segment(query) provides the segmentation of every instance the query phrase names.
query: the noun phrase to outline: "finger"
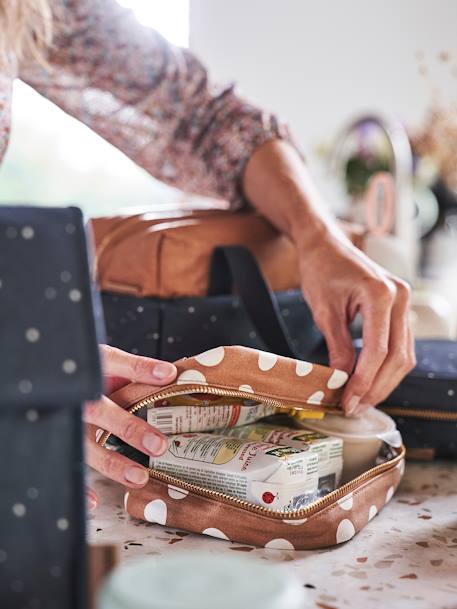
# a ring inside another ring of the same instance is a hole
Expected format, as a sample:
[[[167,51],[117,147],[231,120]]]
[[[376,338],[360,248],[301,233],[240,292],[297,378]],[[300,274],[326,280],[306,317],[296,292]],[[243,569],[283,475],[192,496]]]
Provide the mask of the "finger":
[[[389,344],[389,351],[369,391],[363,398],[359,406],[359,410],[364,410],[364,407],[373,406],[387,398],[404,377],[415,366],[415,358],[412,352],[412,333],[409,320],[409,308],[410,298],[408,286],[396,279],[396,296],[391,312]]]
[[[98,497],[96,493],[90,488],[86,487],[86,502],[87,508],[89,512],[93,511],[98,505]]]
[[[85,444],[86,454],[86,459],[88,464],[103,475],[115,481],[132,488],[140,488],[146,485],[149,479],[149,473],[147,469],[124,456],[100,446],[91,440],[87,439]]]
[[[121,408],[107,397],[103,396],[99,401],[86,403],[84,410],[83,419],[87,423],[109,431],[129,444],[144,453],[154,456],[161,455],[167,450],[168,444],[166,437],[161,433],[145,421]]]
[[[117,348],[106,345],[101,345],[101,353],[105,368],[104,373],[107,375],[120,377],[134,381],[160,385],[164,385],[171,382],[175,379],[177,372],[176,367],[171,363],[127,353]]]
[[[329,313],[324,319],[320,318],[318,326],[324,335],[329,353],[329,363],[331,367],[336,368],[351,373],[354,367],[355,359],[355,351],[345,316],[334,313]]]
[[[342,404],[346,414],[351,415],[356,411],[363,397],[370,390],[375,378],[387,355],[389,343],[391,316],[391,312],[394,300],[395,288],[386,282],[377,282],[364,296],[364,301],[360,303],[360,308],[363,318],[363,346],[353,374],[349,380],[343,394]]]

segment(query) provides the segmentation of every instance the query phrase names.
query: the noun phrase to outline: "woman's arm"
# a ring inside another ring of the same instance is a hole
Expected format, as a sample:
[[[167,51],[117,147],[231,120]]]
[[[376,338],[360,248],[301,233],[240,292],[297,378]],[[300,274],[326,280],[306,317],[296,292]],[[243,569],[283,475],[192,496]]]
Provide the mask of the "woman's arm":
[[[348,383],[343,396],[343,406],[348,414],[359,413],[368,406],[377,404],[385,398],[415,364],[413,338],[408,318],[409,302],[409,288],[405,283],[377,265],[351,244],[328,215],[306,167],[296,152],[289,144],[277,140],[267,143],[256,150],[248,162],[243,179],[244,192],[251,203],[277,227],[290,236],[298,250],[303,293],[313,313],[314,320],[325,336],[330,354],[331,365],[352,372],[355,355],[347,325],[359,311],[363,317],[363,348],[353,375]]]
[[[155,31],[140,24],[131,11],[123,8],[114,0],[54,0],[56,17],[55,40],[48,57],[49,69],[29,64],[20,67],[20,77],[67,112],[82,121],[155,177],[184,190],[227,200],[236,208],[242,205],[240,178],[247,161],[258,146],[273,138],[287,137],[287,129],[279,125],[275,117],[248,103],[236,95],[232,87],[218,87],[209,80],[206,69],[190,51],[172,46]]]

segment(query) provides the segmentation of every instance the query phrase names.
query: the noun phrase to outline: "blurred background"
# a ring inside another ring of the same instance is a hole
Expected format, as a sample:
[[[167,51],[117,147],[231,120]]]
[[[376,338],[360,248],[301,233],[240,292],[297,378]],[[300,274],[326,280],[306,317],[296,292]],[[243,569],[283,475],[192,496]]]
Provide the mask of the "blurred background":
[[[237,83],[240,93],[287,120],[329,205],[341,216],[367,226],[366,251],[377,261],[414,284],[416,300],[429,312],[431,306],[443,325],[432,332],[455,335],[457,314],[457,111],[457,2],[453,0],[385,0],[381,5],[359,0],[156,0],[118,0],[124,6],[132,9],[140,22],[160,31],[172,44],[191,48],[208,66],[214,81]],[[12,139],[0,173],[0,202],[29,201],[51,204],[78,203],[90,216],[115,213],[119,208],[177,202],[182,195],[152,178],[107,143],[19,81],[15,84]]]

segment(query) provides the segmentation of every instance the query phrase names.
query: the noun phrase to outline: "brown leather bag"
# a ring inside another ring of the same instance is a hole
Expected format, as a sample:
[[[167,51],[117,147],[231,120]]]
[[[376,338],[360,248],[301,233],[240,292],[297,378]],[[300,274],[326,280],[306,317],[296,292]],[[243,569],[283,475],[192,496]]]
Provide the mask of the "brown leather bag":
[[[123,217],[104,217],[91,220],[96,243],[98,281],[102,290],[143,297],[148,296],[167,298],[186,297],[199,297],[207,295],[210,260],[214,248],[220,245],[243,245],[251,250],[272,290],[279,291],[300,287],[296,252],[293,244],[286,236],[279,233],[267,220],[252,212],[238,213],[215,210],[197,211],[176,211],[174,215],[152,212]]]

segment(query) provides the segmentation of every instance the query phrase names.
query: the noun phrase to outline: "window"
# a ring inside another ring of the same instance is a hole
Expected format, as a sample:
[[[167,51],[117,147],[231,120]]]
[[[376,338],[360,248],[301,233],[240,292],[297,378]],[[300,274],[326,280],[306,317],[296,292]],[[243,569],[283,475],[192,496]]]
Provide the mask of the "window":
[[[179,193],[154,179],[85,126],[63,112],[23,83],[17,81],[14,86],[12,135],[9,147],[0,171],[0,202],[27,202],[48,205],[79,204],[87,215],[112,214],[119,207],[166,203],[178,199]],[[132,9],[140,22],[147,26],[153,26],[174,44],[187,47],[189,35],[189,0],[119,0],[122,5]]]

